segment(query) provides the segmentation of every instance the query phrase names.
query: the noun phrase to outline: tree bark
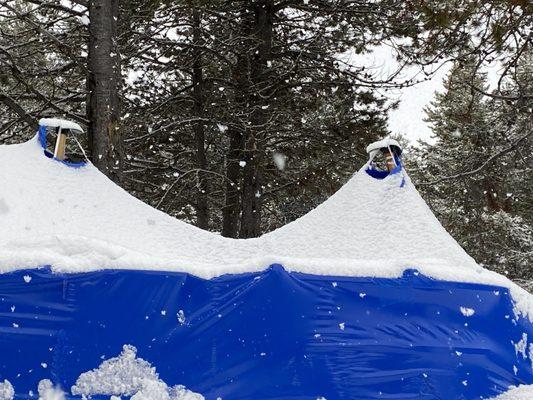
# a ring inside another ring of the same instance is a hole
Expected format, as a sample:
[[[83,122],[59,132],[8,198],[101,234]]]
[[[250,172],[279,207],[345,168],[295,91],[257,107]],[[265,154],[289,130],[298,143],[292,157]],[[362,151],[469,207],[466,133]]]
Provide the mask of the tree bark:
[[[240,202],[240,158],[242,154],[242,136],[238,129],[234,127],[228,128],[229,142],[229,148],[226,157],[226,175],[225,202],[223,210],[222,236],[234,238],[238,238],[239,228]]]
[[[198,227],[207,230],[209,225],[208,202],[207,196],[208,194],[208,185],[206,177],[207,163],[205,144],[204,121],[203,123],[204,111],[204,86],[203,75],[202,52],[199,46],[202,40],[201,35],[201,17],[200,12],[197,8],[193,8],[193,40],[195,45],[195,49],[193,53],[194,60],[193,65],[193,86],[194,114],[197,118],[198,122],[194,124],[194,132],[196,148],[196,156],[197,166],[199,170],[197,177],[197,186],[198,192],[196,204],[197,224]]]
[[[87,89],[88,94],[87,107],[89,147],[90,156],[93,164],[115,182],[120,182],[124,155],[123,139],[120,127],[119,102],[120,68],[120,58],[117,46],[118,0],[92,0],[88,2],[89,18],[88,68]]]
[[[229,140],[229,147],[225,159],[226,180],[225,191],[225,201],[222,213],[223,217],[222,224],[222,236],[236,238],[239,236],[239,228],[241,209],[241,169],[240,164],[243,154],[243,130],[236,119],[235,123],[230,124],[228,128],[227,133]],[[248,75],[249,61],[246,53],[247,45],[245,39],[249,33],[249,18],[244,18],[242,24],[242,46],[237,52],[237,61],[232,73],[232,80],[234,84],[234,100],[235,106],[234,110],[241,110],[245,109],[248,99],[249,84],[248,79]]]
[[[258,237],[261,233],[261,214],[263,185],[262,162],[263,144],[266,133],[268,118],[268,113],[264,99],[268,93],[266,87],[270,85],[267,74],[268,66],[268,61],[271,57],[273,28],[274,6],[272,0],[262,0],[254,4],[254,25],[252,33],[252,38],[255,44],[251,53],[250,68],[250,80],[252,85],[250,97],[251,112],[250,116],[251,128],[246,130],[244,141],[244,161],[242,197],[242,208],[239,237],[243,238]]]

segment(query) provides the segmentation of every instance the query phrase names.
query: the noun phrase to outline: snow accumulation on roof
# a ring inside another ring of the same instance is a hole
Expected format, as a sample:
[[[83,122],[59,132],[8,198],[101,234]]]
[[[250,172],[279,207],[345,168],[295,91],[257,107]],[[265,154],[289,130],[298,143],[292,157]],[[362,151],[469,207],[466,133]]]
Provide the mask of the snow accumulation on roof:
[[[353,276],[400,277],[406,269],[416,269],[425,275],[437,279],[499,285],[511,288],[516,303],[531,303],[531,296],[504,277],[479,266],[443,228],[420,196],[404,171],[381,180],[372,178],[362,169],[351,178],[348,183],[324,203],[303,217],[281,228],[255,239],[240,240],[225,238],[178,220],[141,202],[116,185],[92,165],[74,169],[43,156],[37,139],[18,145],[0,146],[0,273],[49,265],[57,272],[80,272],[102,269],[133,269],[179,271],[210,279],[223,274],[259,271],[274,263],[282,263],[287,270],[313,274]],[[533,316],[533,306],[521,306],[522,312]]]
[[[39,120],[39,125],[41,126],[52,127],[59,127],[62,129],[66,129],[71,130],[77,132],[83,132],[83,130],[80,125],[74,122],[66,120],[55,118],[43,118]]]
[[[367,153],[371,153],[371,152],[382,148],[386,148],[390,146],[395,146],[399,148],[400,149],[402,149],[401,145],[395,140],[390,138],[385,138],[383,139],[372,143],[367,146],[366,151]]]

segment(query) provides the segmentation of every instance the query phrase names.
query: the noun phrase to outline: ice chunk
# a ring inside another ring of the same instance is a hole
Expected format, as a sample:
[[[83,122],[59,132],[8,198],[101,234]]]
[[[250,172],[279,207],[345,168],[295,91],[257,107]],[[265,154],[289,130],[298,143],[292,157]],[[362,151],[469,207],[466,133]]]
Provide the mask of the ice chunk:
[[[65,394],[63,390],[58,386],[54,386],[52,382],[48,379],[44,379],[39,382],[38,387],[39,400],[66,400]]]
[[[524,334],[523,332],[521,340],[514,345],[515,349],[516,355],[521,354],[523,358],[524,359],[528,358],[527,357],[526,353],[528,336],[525,332]]]
[[[469,317],[470,317],[475,314],[475,310],[474,309],[461,306],[460,309],[461,312],[464,316]]]
[[[140,391],[145,380],[158,380],[158,376],[154,368],[146,361],[136,357],[137,350],[134,346],[128,345],[124,345],[120,355],[105,361],[96,369],[81,374],[74,385],[71,390],[73,395],[84,395],[86,396],[98,394],[109,395],[120,395],[131,396]]]
[[[81,374],[77,380],[75,385],[71,388],[72,394],[86,396],[98,395],[119,396],[131,396],[131,400],[204,400],[203,396],[188,390],[183,386],[168,387],[166,383],[159,379],[156,369],[149,362],[137,357],[137,349],[130,345],[124,345],[120,355],[105,361],[96,369]]]
[[[13,400],[15,394],[14,389],[11,383],[10,383],[7,379],[2,382],[0,382],[0,400]]]
[[[184,325],[186,321],[185,315],[183,310],[179,310],[177,314],[177,318],[179,323],[182,325]]]
[[[154,380],[146,379],[143,383],[141,389],[135,394],[131,398],[131,400],[170,400],[170,397],[167,385],[163,382],[159,380]]]

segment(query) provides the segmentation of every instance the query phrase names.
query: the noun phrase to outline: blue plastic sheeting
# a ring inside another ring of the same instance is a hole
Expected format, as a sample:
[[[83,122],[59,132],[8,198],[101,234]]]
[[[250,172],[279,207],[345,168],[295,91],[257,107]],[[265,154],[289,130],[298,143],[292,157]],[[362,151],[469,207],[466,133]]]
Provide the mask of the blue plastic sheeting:
[[[435,281],[410,270],[399,279],[318,276],[287,272],[278,264],[262,272],[224,276],[208,281],[183,273],[110,270],[78,274],[58,275],[47,269],[20,271],[0,276],[0,380],[8,379],[16,389],[17,399],[27,398],[30,390],[35,393],[40,379],[50,379],[69,391],[81,373],[97,367],[105,359],[117,356],[125,343],[136,346],[140,357],[150,362],[168,385],[180,384],[211,399],[315,399],[323,397],[329,400],[402,399],[479,399],[497,395],[513,385],[533,382],[531,362],[514,349],[524,333],[533,338],[532,324],[514,317],[511,299],[506,289],[484,285]],[[185,311],[185,324],[180,324],[176,315],[179,310]],[[460,307],[476,310],[472,316],[465,316]]]
[[[73,162],[65,160],[59,160],[55,158],[53,154],[46,149],[47,145],[47,127],[42,125],[38,129],[38,139],[40,144],[43,149],[45,156],[56,161],[73,168],[81,168],[87,164],[84,162]]]
[[[381,170],[373,168],[372,166],[365,169],[366,173],[372,177],[376,179],[382,180],[383,179],[390,175],[392,175],[398,173],[402,170],[402,165],[403,165],[400,157],[396,156],[395,155],[396,167],[391,170],[392,171],[385,170]],[[402,185],[403,187],[403,182]]]

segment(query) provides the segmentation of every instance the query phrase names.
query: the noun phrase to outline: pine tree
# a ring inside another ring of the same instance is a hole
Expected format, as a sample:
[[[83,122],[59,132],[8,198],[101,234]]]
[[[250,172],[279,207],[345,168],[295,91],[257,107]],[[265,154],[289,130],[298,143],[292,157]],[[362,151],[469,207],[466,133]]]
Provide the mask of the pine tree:
[[[140,47],[150,49],[139,56],[127,57],[130,68],[138,69],[141,78],[128,84],[131,95],[125,121],[132,129],[128,140],[127,182],[140,197],[170,213],[200,225],[199,174],[208,190],[204,197],[208,202],[209,227],[231,237],[256,236],[297,218],[333,193],[365,161],[364,148],[368,142],[386,134],[386,101],[373,91],[372,77],[364,71],[351,70],[338,61],[335,55],[346,51],[355,43],[363,50],[362,42],[368,40],[363,31],[350,31],[352,24],[363,23],[377,30],[380,13],[360,13],[357,5],[330,7],[321,3],[305,5],[300,3],[263,1],[253,2],[191,2],[190,6],[171,10],[164,4],[153,12],[160,24],[156,29],[151,22],[135,25],[134,34]],[[194,139],[199,120],[195,109],[198,87],[194,81],[194,70],[200,57],[202,62],[203,127],[206,159],[203,168],[197,165]],[[196,28],[192,29],[193,15],[191,6],[201,15]],[[286,168],[280,168],[276,160],[284,159]]]
[[[455,64],[444,84],[444,92],[437,94],[427,111],[427,120],[432,126],[435,142],[424,145],[417,161],[417,179],[426,183],[419,186],[428,202],[443,224],[467,251],[480,263],[514,278],[533,278],[533,274],[528,264],[533,250],[532,235],[533,214],[528,200],[531,196],[531,180],[526,171],[530,170],[531,161],[530,148],[524,134],[529,117],[513,103],[507,103],[499,97],[491,98],[473,89],[473,85],[487,90],[486,77],[469,64]],[[517,94],[518,82],[507,82],[507,95]]]

